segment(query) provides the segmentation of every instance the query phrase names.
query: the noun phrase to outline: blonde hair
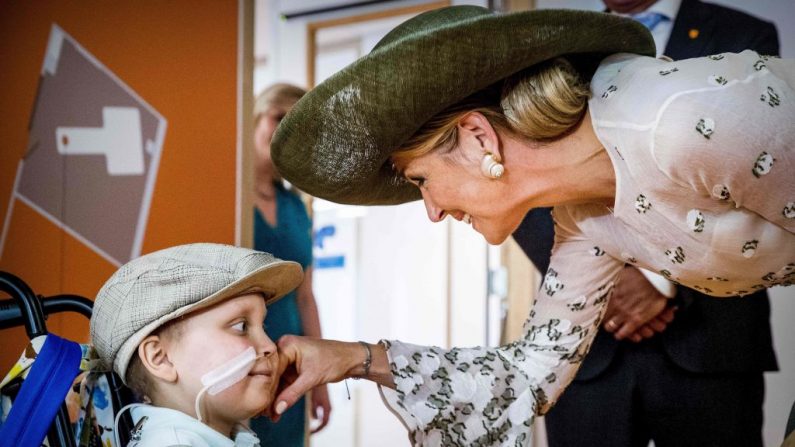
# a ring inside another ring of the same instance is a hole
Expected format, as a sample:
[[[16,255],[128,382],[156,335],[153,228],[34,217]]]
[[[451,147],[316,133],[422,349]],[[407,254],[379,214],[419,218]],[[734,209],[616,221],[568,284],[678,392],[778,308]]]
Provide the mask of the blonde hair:
[[[568,134],[581,120],[586,110],[590,95],[589,84],[583,81],[577,71],[566,59],[557,58],[538,66],[534,66],[507,79],[504,84],[501,105],[508,120],[517,134],[533,141],[554,141]]]
[[[410,161],[437,149],[451,150],[457,143],[457,123],[465,115],[474,111],[484,115],[496,130],[533,142],[551,142],[566,136],[578,125],[585,113],[590,95],[589,84],[583,80],[574,67],[565,58],[557,58],[529,68],[470,96],[437,114],[426,123],[392,155],[392,162],[400,170]]]
[[[271,109],[277,108],[287,112],[306,94],[306,90],[297,86],[285,83],[277,83],[270,86],[264,90],[256,97],[253,111],[255,122],[265,113]]]

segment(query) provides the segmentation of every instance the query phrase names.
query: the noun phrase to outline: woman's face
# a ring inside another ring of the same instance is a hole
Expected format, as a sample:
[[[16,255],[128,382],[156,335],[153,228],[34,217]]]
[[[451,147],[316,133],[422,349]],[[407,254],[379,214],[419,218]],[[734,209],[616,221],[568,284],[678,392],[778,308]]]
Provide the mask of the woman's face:
[[[460,133],[458,146],[449,152],[436,150],[408,162],[404,169],[404,176],[420,189],[429,218],[433,222],[439,222],[449,215],[457,220],[470,221],[473,228],[484,236],[487,241],[492,244],[502,243],[519,226],[527,211],[510,191],[506,179],[508,172],[499,179],[490,179],[480,172],[480,164],[485,152],[469,137]]]
[[[270,144],[274,133],[279,124],[288,111],[278,107],[272,107],[260,116],[256,124],[254,133],[255,153],[257,158],[257,162],[261,164],[265,163],[271,166],[272,162],[270,150]]]

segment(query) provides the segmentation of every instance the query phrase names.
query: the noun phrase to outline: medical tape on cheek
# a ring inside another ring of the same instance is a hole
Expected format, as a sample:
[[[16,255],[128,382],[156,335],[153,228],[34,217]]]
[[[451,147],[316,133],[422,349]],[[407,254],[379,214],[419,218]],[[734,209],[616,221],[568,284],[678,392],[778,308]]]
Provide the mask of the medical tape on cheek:
[[[215,395],[239,382],[246,377],[253,367],[259,357],[253,347],[250,347],[223,364],[215,368],[201,377],[201,381],[204,386],[195,399],[195,409],[198,421],[202,421],[201,408],[200,402],[205,392],[211,395]]]
[[[211,395],[215,395],[228,388],[245,378],[251,370],[257,359],[256,353],[253,347],[249,347],[240,354],[223,364],[202,376],[201,381],[204,386],[208,388],[207,393]]]

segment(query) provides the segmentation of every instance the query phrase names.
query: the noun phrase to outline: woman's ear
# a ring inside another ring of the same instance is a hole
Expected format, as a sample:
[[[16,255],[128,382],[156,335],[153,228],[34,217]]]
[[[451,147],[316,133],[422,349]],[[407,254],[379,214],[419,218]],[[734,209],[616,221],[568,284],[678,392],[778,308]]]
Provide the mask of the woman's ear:
[[[500,152],[500,141],[497,133],[495,129],[484,115],[479,112],[470,112],[463,116],[458,123],[459,138],[475,144],[464,144],[464,148],[477,152],[467,155],[479,160],[486,154],[491,154],[498,163],[502,158]]]
[[[143,365],[149,373],[162,380],[171,383],[176,382],[178,375],[174,365],[169,358],[167,349],[161,337],[157,335],[150,335],[141,342],[138,347],[138,354]]]

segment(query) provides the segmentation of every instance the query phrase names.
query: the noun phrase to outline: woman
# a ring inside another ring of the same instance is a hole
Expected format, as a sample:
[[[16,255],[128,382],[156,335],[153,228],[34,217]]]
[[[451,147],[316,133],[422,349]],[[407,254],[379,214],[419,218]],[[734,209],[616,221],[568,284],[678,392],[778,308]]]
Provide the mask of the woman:
[[[265,324],[269,333],[276,339],[284,334],[291,334],[321,337],[321,332],[317,308],[312,289],[312,256],[311,223],[303,203],[296,193],[286,188],[281,178],[273,165],[270,152],[270,144],[274,131],[284,116],[305,93],[303,89],[287,84],[275,84],[264,90],[256,99],[254,108],[255,124],[255,180],[254,249],[269,252],[284,259],[299,262],[306,272],[302,284],[293,292],[269,306]],[[263,418],[252,419],[251,425],[264,445],[281,446],[304,446],[306,434],[305,404],[303,399],[284,416],[278,424],[274,424]],[[325,384],[312,390],[310,408],[313,418],[320,420],[320,424],[313,429],[313,433],[322,429],[328,423],[331,407]]]
[[[492,244],[506,240],[530,208],[555,205],[556,237],[551,264],[520,339],[504,347],[443,350],[391,341],[372,346],[289,338],[281,341],[285,362],[294,363],[299,377],[277,400],[277,412],[309,385],[361,374],[395,391],[383,390],[387,401],[408,427],[415,445],[526,445],[534,414],[544,414],[569,382],[594,337],[619,271],[628,263],[660,273],[673,281],[722,297],[795,281],[795,182],[792,149],[795,144],[795,67],[791,61],[769,60],[751,52],[678,62],[652,59],[653,41],[641,24],[604,14],[569,11],[542,11],[498,16],[480,8],[455,7],[424,14],[397,27],[369,54],[319,86],[302,101],[275,134],[274,157],[282,173],[310,193],[349,204],[399,203],[422,196],[432,222],[450,216],[468,222]]]

